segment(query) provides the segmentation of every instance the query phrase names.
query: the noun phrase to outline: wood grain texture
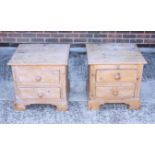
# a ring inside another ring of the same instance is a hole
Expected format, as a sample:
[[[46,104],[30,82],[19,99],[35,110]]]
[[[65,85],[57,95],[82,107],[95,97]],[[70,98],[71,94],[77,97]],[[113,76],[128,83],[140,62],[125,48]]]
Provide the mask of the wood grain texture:
[[[142,55],[139,51],[135,44],[124,44],[111,43],[107,44],[88,44],[86,45],[88,58],[88,64],[94,65],[101,64],[121,64],[146,64],[146,62]]]
[[[139,109],[140,107],[140,85],[142,77],[143,67],[143,65],[147,63],[146,62],[136,46],[137,45],[131,44],[105,44],[103,45],[99,44],[96,44],[92,45],[87,45],[87,50],[89,69],[89,84],[88,82],[89,93],[88,108],[92,110],[94,109],[95,110],[99,109],[100,105],[102,105],[108,103],[123,103],[128,104],[130,109]]]
[[[20,44],[17,49],[11,60],[8,63],[8,65],[52,65],[68,65],[68,58],[70,46],[69,44]]]
[[[9,63],[12,67],[15,91],[15,100],[14,102],[16,110],[25,110],[27,105],[36,104],[51,104],[56,106],[58,111],[64,111],[68,109],[68,81],[67,77],[68,77],[67,69],[69,53],[69,45],[39,45],[35,45],[20,45],[17,49]]]

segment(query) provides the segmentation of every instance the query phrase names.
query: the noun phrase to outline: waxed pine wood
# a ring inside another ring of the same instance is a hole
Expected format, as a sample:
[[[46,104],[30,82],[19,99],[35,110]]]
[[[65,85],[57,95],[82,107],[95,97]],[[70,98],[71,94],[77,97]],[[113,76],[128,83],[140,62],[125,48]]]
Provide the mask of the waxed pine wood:
[[[142,77],[143,67],[146,62],[144,58],[135,44],[124,44],[111,43],[107,44],[86,44],[87,52],[89,69],[88,96],[88,109],[99,109],[100,105],[103,105],[107,103],[123,103],[128,104],[130,109],[140,109],[140,86]]]
[[[68,87],[67,71],[69,52],[69,44],[46,44],[48,45],[40,44],[20,44],[8,64],[12,66],[12,68],[15,90],[15,99],[14,103],[17,110],[25,110],[26,105],[35,104],[51,104],[56,106],[58,111],[66,111],[68,108],[68,95],[67,91]]]

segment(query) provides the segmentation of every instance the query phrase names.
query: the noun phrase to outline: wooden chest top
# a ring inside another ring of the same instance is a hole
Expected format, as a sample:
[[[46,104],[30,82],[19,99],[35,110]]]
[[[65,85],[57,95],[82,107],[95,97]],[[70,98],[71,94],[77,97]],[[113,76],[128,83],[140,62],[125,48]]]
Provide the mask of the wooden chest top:
[[[139,50],[137,46],[135,44],[119,43],[108,43],[106,44],[88,44],[86,45],[88,58],[88,64],[91,65],[112,64],[146,64],[146,62]]]
[[[68,63],[69,50],[70,46],[69,44],[20,44],[17,49],[16,51],[9,62],[8,65],[67,65]]]

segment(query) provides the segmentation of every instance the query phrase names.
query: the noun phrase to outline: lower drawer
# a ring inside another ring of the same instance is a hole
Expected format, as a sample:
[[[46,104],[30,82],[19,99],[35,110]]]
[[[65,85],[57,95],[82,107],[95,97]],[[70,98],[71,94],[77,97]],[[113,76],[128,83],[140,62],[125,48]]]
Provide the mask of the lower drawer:
[[[36,88],[22,87],[18,87],[17,89],[19,97],[23,99],[60,99],[61,94],[60,89],[61,88],[53,88],[49,87],[43,88]]]
[[[96,88],[96,98],[100,98],[111,99],[116,99],[127,98],[131,98],[135,96],[135,88],[134,86],[128,87],[124,86],[118,87],[120,86],[113,86],[115,87],[110,86],[106,87],[98,86]]]

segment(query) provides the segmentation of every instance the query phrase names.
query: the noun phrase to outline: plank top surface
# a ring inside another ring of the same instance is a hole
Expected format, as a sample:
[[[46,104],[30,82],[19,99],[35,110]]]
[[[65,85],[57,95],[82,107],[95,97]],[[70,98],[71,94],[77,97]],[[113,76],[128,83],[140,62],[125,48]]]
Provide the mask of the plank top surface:
[[[8,65],[68,65],[69,50],[70,46],[69,44],[20,44],[17,48],[15,53],[13,55],[11,59],[8,63]]]
[[[87,50],[88,62],[89,65],[98,64],[98,65],[103,64],[145,64],[147,63],[144,58],[140,52],[138,48],[135,44],[119,43],[109,43],[105,44],[87,44],[86,46]]]

